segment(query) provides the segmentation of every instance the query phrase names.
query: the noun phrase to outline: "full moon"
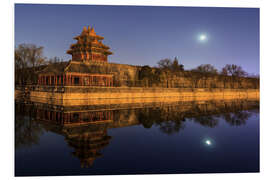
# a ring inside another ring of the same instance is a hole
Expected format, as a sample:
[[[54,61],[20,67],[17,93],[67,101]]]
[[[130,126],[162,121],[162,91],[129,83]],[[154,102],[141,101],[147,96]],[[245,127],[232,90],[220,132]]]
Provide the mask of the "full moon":
[[[207,38],[208,37],[204,34],[201,34],[199,37],[200,42],[201,41],[205,41]]]

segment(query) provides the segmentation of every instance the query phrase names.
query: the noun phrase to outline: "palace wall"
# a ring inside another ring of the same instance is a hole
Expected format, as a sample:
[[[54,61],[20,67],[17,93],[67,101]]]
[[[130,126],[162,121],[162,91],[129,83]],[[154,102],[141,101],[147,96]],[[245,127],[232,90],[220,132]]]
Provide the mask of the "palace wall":
[[[253,88],[258,88],[260,82],[253,81],[248,78],[235,78],[233,82],[228,76],[226,80],[221,76],[211,76],[207,77],[199,76],[195,76],[193,72],[186,71],[178,73],[178,75],[174,74],[170,75],[161,75],[160,82],[156,83],[152,83],[146,80],[139,80],[139,73],[142,67],[138,66],[123,64],[112,63],[94,62],[90,62],[89,65],[92,68],[97,68],[96,72],[101,72],[113,74],[113,78],[114,86],[121,87],[160,87],[171,88],[175,87],[184,88],[188,87],[191,88],[223,88],[246,88],[244,89]]]
[[[103,106],[114,104],[136,104],[152,102],[162,102],[166,101],[170,102],[181,101],[194,101],[215,100],[219,100],[226,99],[224,100],[235,99],[255,99],[259,100],[260,94],[259,89],[210,89],[170,88],[149,88],[127,87],[71,87],[57,87],[59,88],[51,87],[36,87],[29,90],[28,97],[31,101],[52,104],[67,106],[86,105],[105,105]],[[19,94],[23,92],[18,89],[15,92],[15,97],[19,98]]]
[[[114,80],[121,81],[133,81],[138,80],[138,74],[141,67],[140,66],[136,66],[124,64],[111,63],[97,62],[88,62],[87,64],[93,68],[99,68],[95,71],[103,73],[110,73],[114,75]]]

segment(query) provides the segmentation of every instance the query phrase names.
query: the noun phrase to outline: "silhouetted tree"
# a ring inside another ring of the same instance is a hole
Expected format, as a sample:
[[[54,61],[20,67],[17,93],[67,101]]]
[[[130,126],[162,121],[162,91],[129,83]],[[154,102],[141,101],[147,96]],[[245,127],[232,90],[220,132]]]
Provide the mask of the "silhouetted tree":
[[[231,78],[231,87],[235,88],[234,87],[234,85],[237,80],[239,86],[240,84],[241,86],[241,79],[239,78],[244,77],[248,74],[241,68],[243,67],[233,64],[227,64],[226,66],[222,68],[221,73],[221,75],[230,76]]]
[[[194,71],[195,71],[208,74],[217,74],[218,71],[217,70],[213,65],[207,64],[203,64],[194,69]]]
[[[159,61],[158,61],[157,65],[158,63],[158,67],[164,70],[170,70],[171,66],[172,66],[172,62],[171,59],[167,58],[165,59],[163,59]]]
[[[209,77],[211,77],[216,76],[218,71],[217,70],[215,67],[209,64],[203,64],[194,69],[192,69],[192,72],[196,72],[201,74],[201,76],[204,81],[204,87],[206,87],[206,82]]]
[[[33,44],[20,44],[15,50],[15,82],[21,84],[25,84],[28,82],[34,82],[36,79],[36,72],[38,67],[45,64],[45,58],[43,55],[43,48],[41,45],[40,47]]]

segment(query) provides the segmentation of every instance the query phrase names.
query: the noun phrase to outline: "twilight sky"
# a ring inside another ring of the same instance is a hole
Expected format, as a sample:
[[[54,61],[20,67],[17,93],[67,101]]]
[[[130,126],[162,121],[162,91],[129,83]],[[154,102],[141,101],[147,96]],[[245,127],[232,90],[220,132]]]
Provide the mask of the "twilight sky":
[[[186,69],[194,68],[201,64],[211,64],[220,69],[227,64],[234,64],[241,65],[247,72],[252,73],[259,74],[259,8],[212,8],[168,7],[130,6],[103,6],[81,5],[41,5],[15,4],[15,45],[23,43],[29,43],[44,47],[44,56],[51,57],[57,56],[67,60],[72,59],[66,52],[71,44],[77,42],[72,38],[81,33],[83,26],[94,26],[96,33],[104,37],[103,43],[109,46],[114,54],[109,57],[109,62],[138,65],[146,65],[155,66],[157,61],[164,58],[171,58],[178,57],[180,61]],[[202,34],[206,36],[206,40],[200,42],[199,37]]]

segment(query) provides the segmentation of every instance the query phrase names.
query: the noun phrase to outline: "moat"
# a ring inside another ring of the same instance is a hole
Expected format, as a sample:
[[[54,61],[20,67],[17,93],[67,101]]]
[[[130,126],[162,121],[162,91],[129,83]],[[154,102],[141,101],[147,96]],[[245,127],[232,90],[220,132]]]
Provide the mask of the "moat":
[[[16,100],[15,105],[15,176],[68,175],[144,174],[181,173],[252,172],[259,172],[259,100],[235,99],[235,100],[201,101],[179,101],[167,103],[148,103],[136,105],[106,106],[91,105],[83,106],[72,106],[66,107],[33,102]]]

